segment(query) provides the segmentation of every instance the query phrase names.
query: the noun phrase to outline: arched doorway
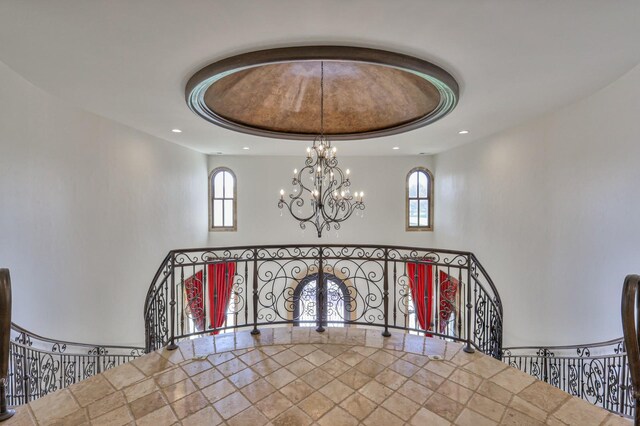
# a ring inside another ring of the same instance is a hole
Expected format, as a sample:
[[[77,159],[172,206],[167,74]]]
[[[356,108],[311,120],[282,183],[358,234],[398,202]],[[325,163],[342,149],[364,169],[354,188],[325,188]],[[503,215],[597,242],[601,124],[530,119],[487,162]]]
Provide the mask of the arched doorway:
[[[323,277],[325,292],[322,313],[323,319],[322,324],[331,327],[343,327],[345,321],[350,321],[350,310],[351,304],[349,292],[346,284],[334,275],[325,273]],[[293,313],[294,325],[304,327],[315,327],[318,315],[317,304],[318,274],[316,273],[307,276],[299,282],[294,291],[294,311]]]

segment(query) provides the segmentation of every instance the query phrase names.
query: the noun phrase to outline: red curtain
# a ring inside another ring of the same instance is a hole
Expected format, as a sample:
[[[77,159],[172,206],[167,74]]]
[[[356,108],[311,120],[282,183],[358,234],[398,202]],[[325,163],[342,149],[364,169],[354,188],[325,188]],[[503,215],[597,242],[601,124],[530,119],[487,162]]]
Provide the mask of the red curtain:
[[[194,275],[188,278],[184,282],[185,294],[192,318],[194,320],[196,331],[203,331],[205,327],[204,320],[204,313],[203,280],[203,271],[199,271]]]
[[[431,327],[432,315],[432,300],[433,296],[432,285],[432,265],[421,263],[407,263],[407,274],[409,278],[410,288],[418,323],[421,329],[427,330]],[[425,288],[426,290],[426,301],[425,298]]]
[[[222,327],[226,319],[226,313],[232,289],[235,272],[235,262],[223,262],[208,265],[208,286],[209,318],[211,318],[211,328],[217,328]],[[218,329],[212,334],[219,334]]]
[[[447,327],[447,323],[450,319],[451,315],[455,313],[456,307],[455,299],[458,289],[458,280],[450,276],[444,272],[440,270],[440,291],[439,302],[440,314],[439,312],[440,320],[440,324],[439,329],[440,333],[444,333]]]

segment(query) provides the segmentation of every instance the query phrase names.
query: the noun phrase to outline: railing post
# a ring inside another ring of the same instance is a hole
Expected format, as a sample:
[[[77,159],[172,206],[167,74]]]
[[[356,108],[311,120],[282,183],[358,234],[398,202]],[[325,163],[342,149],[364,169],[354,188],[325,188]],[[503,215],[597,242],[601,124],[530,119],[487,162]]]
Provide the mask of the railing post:
[[[316,305],[317,325],[316,332],[324,332],[325,330],[323,326],[324,304],[324,284],[323,261],[323,248],[321,245],[319,248],[319,261],[318,280],[316,284]]]
[[[471,255],[469,252],[468,256],[467,269],[467,281],[466,285],[467,293],[467,299],[466,306],[467,310],[466,319],[466,331],[467,335],[466,344],[463,350],[467,353],[474,353],[475,351],[471,343],[472,336],[471,325],[471,311],[472,307],[471,300]]]
[[[175,298],[175,253],[172,253],[171,258],[171,290],[170,313],[170,342],[166,349],[170,350],[174,350],[178,348],[177,344],[175,342],[175,321],[176,317],[175,306],[176,305]]]
[[[388,249],[385,249],[384,270],[383,269],[384,279],[383,283],[384,289],[383,293],[384,301],[384,320],[385,326],[382,336],[386,337],[390,337],[391,335],[388,328],[389,322],[389,294],[388,271]]]
[[[258,307],[258,260],[257,258],[258,254],[257,249],[254,249],[253,254],[254,259],[253,272],[253,284],[252,282],[253,290],[253,329],[251,332],[252,335],[259,335],[260,333],[257,327]]]
[[[0,421],[3,421],[11,417],[15,414],[14,410],[8,409],[6,395],[6,387],[8,375],[9,355],[11,324],[11,285],[9,269],[0,269]]]
[[[629,368],[633,390],[633,395],[635,408],[634,413],[634,423],[636,426],[640,425],[640,317],[639,313],[640,309],[640,276],[636,275],[628,275],[625,279],[623,286],[621,308],[621,315],[625,346],[627,353]]]

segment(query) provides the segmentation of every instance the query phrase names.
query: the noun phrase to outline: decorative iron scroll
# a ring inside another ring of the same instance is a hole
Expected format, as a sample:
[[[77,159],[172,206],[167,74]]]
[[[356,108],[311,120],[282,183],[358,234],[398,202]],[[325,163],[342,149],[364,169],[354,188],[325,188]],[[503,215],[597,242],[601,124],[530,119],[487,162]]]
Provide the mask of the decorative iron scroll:
[[[581,398],[595,405],[621,415],[632,417],[635,411],[635,401],[633,394],[627,355],[622,338],[606,342],[584,345],[553,347],[528,347],[506,348],[502,349],[502,360],[506,363],[570,394]]]
[[[466,343],[466,350],[477,349],[497,358],[501,357],[502,333],[502,303],[493,283],[473,254],[466,252],[408,247],[361,245],[289,245],[285,246],[248,246],[179,250],[171,251],[158,269],[147,294],[144,313],[147,351],[151,351],[190,337],[251,327],[254,333],[259,333],[259,327],[281,325],[316,326],[320,332],[324,326],[370,326],[383,328],[384,335],[395,329]],[[226,323],[218,328],[212,327],[210,317],[213,313],[211,301],[218,297],[215,286],[208,285],[207,265],[233,261],[235,266],[231,296],[227,306]],[[428,285],[423,286],[425,294],[412,294],[407,264],[429,264],[432,275]],[[421,328],[416,319],[416,296],[431,301],[430,316],[426,330]],[[192,284],[195,277],[202,277],[202,294],[198,293],[198,301],[203,300],[202,308],[194,309]],[[312,292],[295,291],[310,276],[318,277],[317,285]],[[326,277],[333,277],[345,285],[342,291],[333,291]]]
[[[10,406],[25,404],[31,401],[129,361],[144,354],[144,348],[119,346],[94,346],[85,344],[57,341],[36,335],[12,323],[11,335],[9,369],[7,388],[7,399]]]

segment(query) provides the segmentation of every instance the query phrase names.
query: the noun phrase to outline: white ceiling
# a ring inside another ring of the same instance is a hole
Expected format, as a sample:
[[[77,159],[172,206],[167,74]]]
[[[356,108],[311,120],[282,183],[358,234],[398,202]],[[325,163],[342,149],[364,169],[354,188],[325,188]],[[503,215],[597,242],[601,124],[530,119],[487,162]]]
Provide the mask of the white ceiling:
[[[257,49],[295,45],[330,44],[363,46],[397,51],[429,60],[451,72],[462,86],[458,108],[438,123],[406,134],[372,140],[339,142],[342,154],[391,155],[433,153],[495,133],[587,95],[614,80],[640,62],[640,3],[636,0],[492,0],[417,0],[413,1],[363,0],[108,0],[0,0],[0,59],[35,85],[71,103],[156,136],[207,153],[254,155],[301,155],[308,142],[267,139],[232,132],[203,121],[186,108],[183,86],[192,74],[205,65],[228,56]],[[184,130],[180,135],[171,132],[172,127]],[[463,136],[456,133],[467,128],[471,133]]]

